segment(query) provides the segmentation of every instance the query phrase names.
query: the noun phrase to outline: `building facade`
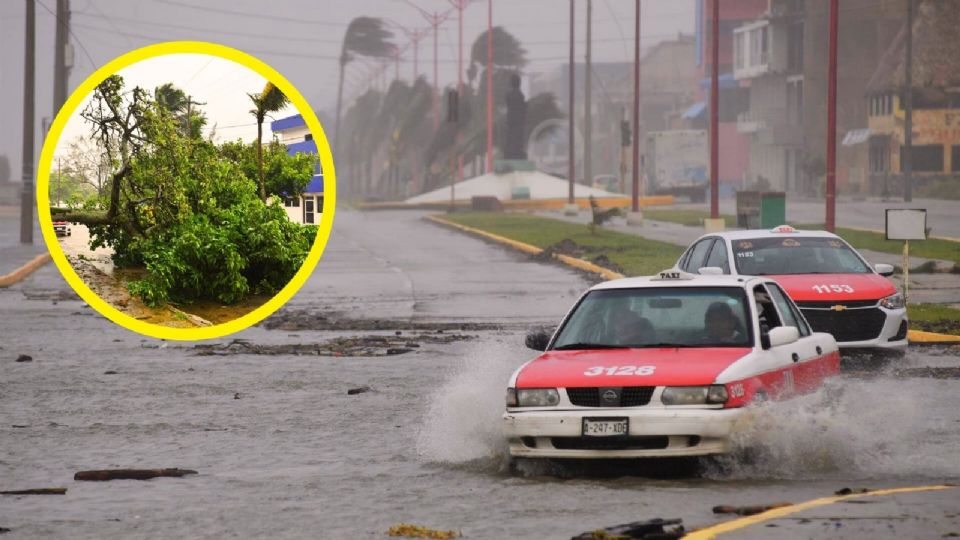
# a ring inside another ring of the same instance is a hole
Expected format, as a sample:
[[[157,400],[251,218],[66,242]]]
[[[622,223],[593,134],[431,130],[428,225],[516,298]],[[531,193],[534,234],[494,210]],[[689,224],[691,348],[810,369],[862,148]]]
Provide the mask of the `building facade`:
[[[315,173],[302,194],[298,197],[283,197],[283,206],[290,220],[302,224],[319,224],[323,208],[324,192],[324,178],[318,159]],[[271,131],[287,149],[290,154],[304,153],[317,154],[317,147],[312,134],[300,114],[276,120],[271,123]]]

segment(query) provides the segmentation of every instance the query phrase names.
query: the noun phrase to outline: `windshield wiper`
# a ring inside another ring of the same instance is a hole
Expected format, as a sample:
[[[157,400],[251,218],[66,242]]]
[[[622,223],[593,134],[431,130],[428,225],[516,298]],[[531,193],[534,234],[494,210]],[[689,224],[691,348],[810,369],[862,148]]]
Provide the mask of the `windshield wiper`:
[[[553,350],[576,350],[599,349],[620,349],[627,348],[627,346],[621,345],[604,344],[598,343],[576,342],[554,347]]]
[[[677,343],[663,342],[658,342],[660,343],[642,344],[631,346],[634,348],[679,348],[694,347],[701,346],[698,344]]]

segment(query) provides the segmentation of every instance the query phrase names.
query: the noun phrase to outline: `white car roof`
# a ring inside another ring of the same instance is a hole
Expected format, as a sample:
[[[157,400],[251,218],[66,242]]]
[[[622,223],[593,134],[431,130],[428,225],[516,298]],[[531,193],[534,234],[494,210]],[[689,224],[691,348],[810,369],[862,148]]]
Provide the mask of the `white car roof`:
[[[708,287],[716,287],[721,286],[743,288],[754,285],[758,282],[772,281],[761,277],[730,275],[694,275],[675,269],[670,269],[653,276],[631,277],[608,281],[596,285],[589,290],[627,289],[638,288],[661,288],[680,287],[685,288]],[[679,277],[672,279],[664,279],[659,276],[664,272],[677,273]]]
[[[703,237],[711,236],[724,238],[730,240],[740,240],[762,238],[767,238],[812,237],[835,238],[841,238],[836,235],[827,231],[819,230],[809,230],[795,229],[791,232],[778,232],[774,229],[770,230],[766,229],[753,229],[749,230],[745,230],[725,231],[703,235]]]

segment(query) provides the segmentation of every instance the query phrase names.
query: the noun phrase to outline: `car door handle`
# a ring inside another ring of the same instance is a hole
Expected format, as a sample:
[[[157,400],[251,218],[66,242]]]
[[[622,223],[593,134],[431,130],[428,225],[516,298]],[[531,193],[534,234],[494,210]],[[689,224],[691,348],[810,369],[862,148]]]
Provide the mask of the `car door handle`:
[[[816,351],[818,355],[822,355],[822,348],[820,346],[816,346]]]
[[[798,353],[792,353],[792,358],[793,362],[798,362],[800,358]]]

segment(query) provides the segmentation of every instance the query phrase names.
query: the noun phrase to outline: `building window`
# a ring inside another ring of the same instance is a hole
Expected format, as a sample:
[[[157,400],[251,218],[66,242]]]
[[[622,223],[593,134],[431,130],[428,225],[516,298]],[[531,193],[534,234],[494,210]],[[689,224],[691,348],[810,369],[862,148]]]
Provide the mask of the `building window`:
[[[284,199],[284,206],[287,207],[299,207],[300,205],[300,198],[298,197],[295,198],[287,197],[285,198]]]
[[[920,146],[913,146],[911,154],[912,160],[912,171],[917,172],[943,172],[944,168],[944,146],[940,145],[924,145]],[[904,158],[906,154],[906,147],[901,146],[901,170],[903,170]]]
[[[869,167],[871,173],[883,173],[889,171],[889,149],[885,143],[880,144],[871,144],[869,148]]]
[[[322,213],[323,211],[323,207],[324,199],[323,195],[320,195],[316,197],[317,202],[316,203],[316,207],[317,213]]]
[[[951,172],[960,172],[960,146],[956,145],[951,146]]]
[[[792,24],[788,30],[788,51],[787,68],[790,73],[799,73],[803,71],[804,52],[803,47],[803,42],[804,32],[802,24]]]
[[[787,85],[787,108],[788,122],[795,125],[800,125],[803,113],[803,78],[796,80],[788,80]]]
[[[309,141],[313,140],[313,134],[311,133],[307,133],[304,137],[304,141]]]
[[[314,197],[306,197],[304,200],[304,223],[309,224],[315,223],[315,214]]]

